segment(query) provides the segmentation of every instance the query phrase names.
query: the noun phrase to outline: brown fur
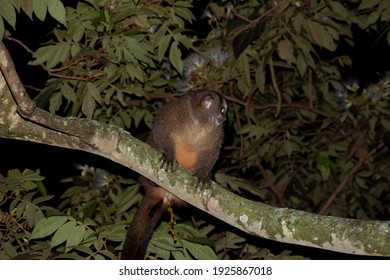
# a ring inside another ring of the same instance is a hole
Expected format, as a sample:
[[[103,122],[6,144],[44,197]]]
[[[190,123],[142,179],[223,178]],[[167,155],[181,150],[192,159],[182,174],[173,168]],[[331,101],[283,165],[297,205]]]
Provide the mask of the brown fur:
[[[210,173],[219,155],[220,148],[224,138],[223,126],[226,116],[226,102],[222,95],[215,92],[203,90],[204,91],[190,92],[175,101],[164,106],[154,120],[148,142],[151,146],[162,152],[162,166],[175,172],[177,163],[190,170],[198,179],[200,184],[205,187],[211,186]],[[121,257],[123,259],[143,259],[150,238],[163,213],[167,210],[168,206],[179,206],[186,205],[183,201],[142,176],[141,182],[145,188],[145,195],[129,229]]]

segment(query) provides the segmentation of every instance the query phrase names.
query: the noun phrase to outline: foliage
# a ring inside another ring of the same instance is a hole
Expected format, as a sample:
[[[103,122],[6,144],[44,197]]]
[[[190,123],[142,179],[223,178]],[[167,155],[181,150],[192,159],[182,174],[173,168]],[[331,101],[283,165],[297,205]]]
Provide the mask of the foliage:
[[[0,176],[0,219],[1,223],[0,240],[0,259],[115,259],[118,250],[125,237],[128,221],[132,220],[133,210],[130,216],[126,213],[130,207],[137,205],[141,196],[138,192],[139,185],[133,180],[110,175],[103,170],[85,166],[81,176],[64,180],[74,186],[66,190],[61,197],[57,197],[45,195],[46,190],[42,182],[44,180],[39,171],[25,170],[21,173],[18,169],[9,171],[6,177]],[[160,258],[169,259],[171,250],[174,259],[216,259],[216,255],[211,248],[213,244],[190,226],[183,224],[177,226],[176,230],[180,237],[175,245],[167,230],[168,223],[162,223],[154,235],[154,239],[150,246],[150,256],[156,255]],[[48,206],[50,200],[59,205],[57,209]]]
[[[17,16],[16,12],[18,12],[21,10],[32,20],[34,15],[41,20],[45,20],[47,13],[55,19],[60,23],[66,26],[66,21],[65,8],[63,4],[60,0],[33,0],[28,1],[2,1],[0,4],[0,38],[3,38],[5,31],[4,20],[15,30]]]
[[[123,0],[111,1],[89,0],[65,7],[58,17],[43,1],[32,1],[44,6],[60,24],[53,28],[52,37],[34,52],[30,65],[46,69],[48,76],[46,87],[37,93],[30,92],[39,106],[61,115],[91,118],[122,127],[141,137],[147,132],[154,114],[164,101],[168,101],[187,89],[206,86],[223,93],[230,103],[226,139],[215,179],[222,185],[240,194],[273,205],[338,216],[365,219],[388,219],[389,215],[389,114],[390,77],[384,74],[367,87],[353,83],[343,83],[343,74],[350,71],[357,62],[342,47],[352,50],[356,41],[354,29],[363,30],[390,44],[390,1],[369,0],[337,1],[312,0],[308,1],[281,0],[277,1],[211,1],[203,6],[197,1],[139,1]],[[136,185],[110,174],[114,182],[97,189],[76,184],[64,193],[57,210],[42,209],[33,221],[53,225],[40,233],[36,226],[32,238],[51,238],[52,247],[46,242],[39,243],[40,257],[83,258],[113,258],[125,233],[125,220],[130,220],[126,213],[132,213],[139,198]],[[230,232],[223,226],[196,221],[193,229],[187,216],[176,227],[184,239],[174,246],[161,225],[150,244],[151,258],[273,258],[275,253],[246,243],[246,239]],[[29,239],[33,224],[29,224],[24,236],[7,235],[8,257],[14,257],[24,250],[29,253],[35,250],[26,245],[24,239]],[[45,8],[28,10],[24,0],[15,10],[23,9],[31,18],[32,10],[40,20],[45,18]],[[16,20],[5,15],[4,9],[11,10],[6,0],[0,15],[14,28]],[[13,226],[25,223],[19,212]],[[15,201],[28,193],[12,194]],[[291,257],[287,250],[279,254],[284,258]],[[67,230],[75,233],[71,236],[63,235]],[[5,215],[9,215],[18,208],[13,207]],[[214,242],[204,240],[205,235]]]

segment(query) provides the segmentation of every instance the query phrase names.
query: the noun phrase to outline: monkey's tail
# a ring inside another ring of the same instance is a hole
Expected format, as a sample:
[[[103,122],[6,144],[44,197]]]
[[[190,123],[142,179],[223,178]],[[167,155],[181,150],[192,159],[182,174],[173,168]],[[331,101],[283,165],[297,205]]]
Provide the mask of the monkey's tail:
[[[129,228],[126,238],[121,256],[122,260],[140,259],[140,260],[144,259],[147,246],[153,232],[163,213],[167,210],[168,206],[163,197],[157,200],[153,199],[153,197],[146,194],[141,203],[139,207]]]

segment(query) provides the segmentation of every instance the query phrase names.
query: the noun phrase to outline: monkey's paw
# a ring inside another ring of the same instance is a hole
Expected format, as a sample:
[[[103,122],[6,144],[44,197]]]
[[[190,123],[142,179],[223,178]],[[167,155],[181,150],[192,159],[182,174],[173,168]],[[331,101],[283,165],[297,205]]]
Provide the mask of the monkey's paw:
[[[199,187],[203,189],[207,189],[211,188],[212,182],[209,176],[202,175],[198,174],[194,174],[197,178],[198,179],[198,183],[197,183],[196,187]]]
[[[165,169],[166,171],[170,170],[172,172],[176,172],[178,167],[178,162],[172,157],[168,157],[167,155],[163,154],[159,160],[161,163],[160,168]]]

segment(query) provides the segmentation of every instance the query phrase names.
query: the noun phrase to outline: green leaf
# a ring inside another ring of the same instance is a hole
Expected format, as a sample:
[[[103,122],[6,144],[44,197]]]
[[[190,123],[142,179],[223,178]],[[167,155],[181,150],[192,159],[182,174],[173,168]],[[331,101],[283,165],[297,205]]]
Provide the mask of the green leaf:
[[[337,47],[336,41],[338,40],[339,34],[336,30],[328,26],[320,24],[320,23],[313,21],[307,21],[309,31],[312,37],[316,44],[327,49],[331,51],[335,51]]]
[[[286,61],[287,63],[291,65],[296,59],[294,56],[294,47],[291,41],[286,39],[283,40],[278,43],[278,52],[281,59]]]
[[[92,119],[92,117],[96,107],[96,103],[95,100],[91,94],[87,89],[87,86],[84,91],[84,97],[82,103],[82,107],[81,109],[83,113],[88,117],[86,118]]]
[[[233,48],[234,55],[237,59],[245,49],[256,39],[260,37],[265,30],[265,22],[261,21],[252,28],[250,28],[243,32],[240,32],[234,39],[232,44]],[[241,28],[241,26],[237,28],[237,29]],[[246,22],[243,24],[247,24]]]
[[[75,92],[71,86],[67,82],[63,82],[65,83],[61,86],[61,92],[68,102],[76,103],[77,101],[77,96]]]
[[[40,175],[40,171],[38,170],[24,169],[26,170],[23,170],[22,174],[25,180],[26,179],[36,181],[40,181],[44,180],[44,177]]]
[[[332,163],[328,157],[324,155],[325,156],[321,155],[316,157],[316,161],[318,170],[320,171],[321,177],[323,181],[327,181],[328,180],[331,173],[331,169]]]
[[[164,57],[167,50],[171,41],[172,37],[171,35],[167,35],[162,37],[158,45],[158,61],[161,62]]]
[[[87,82],[86,87],[88,93],[100,104],[102,103],[101,96],[100,92],[99,91],[95,85],[96,84],[90,83],[92,82]]]
[[[61,62],[64,62],[68,60],[70,53],[70,44],[67,42],[63,42],[58,44],[53,46],[53,47],[55,50],[55,52],[49,57],[48,58],[47,63],[47,67],[51,69],[52,68],[53,68]]]
[[[242,53],[238,59],[237,58],[236,65],[237,69],[241,75],[240,79],[238,81],[238,87],[241,91],[245,93],[249,92],[250,88],[252,87],[251,82],[251,80],[249,60],[247,53]]]
[[[171,252],[174,259],[177,260],[188,260],[187,256],[181,251],[173,251]]]
[[[283,152],[287,155],[288,158],[290,158],[293,152],[299,150],[299,146],[295,143],[287,140],[283,142],[282,147]]]
[[[224,17],[227,15],[225,15],[226,13],[224,7],[217,5],[219,4],[214,3],[210,2],[212,3],[209,3],[208,7],[211,11],[213,15],[214,16],[219,20]]]
[[[10,3],[12,2],[5,0],[7,1],[2,0],[4,1],[0,1],[0,17],[4,18],[15,30],[16,18],[16,12],[14,6]]]
[[[183,71],[183,61],[181,57],[181,52],[179,48],[178,47],[178,42],[176,41],[174,41],[171,46],[170,49],[169,58],[172,65],[173,65],[180,75],[182,75]]]
[[[257,85],[260,92],[263,93],[265,92],[265,75],[264,70],[262,66],[263,65],[259,65],[257,69],[256,70],[256,74],[255,78],[256,84]]]
[[[0,17],[0,40],[2,40],[4,36],[5,30],[3,19]]]
[[[98,238],[95,240],[93,242],[94,247],[98,250],[101,250],[103,247],[105,243],[102,238],[98,237],[100,238]]]
[[[49,0],[33,0],[33,8],[34,12],[38,19],[39,19],[42,21],[44,21],[45,20],[47,11],[48,3]]]
[[[38,65],[42,64],[46,62],[52,57],[54,56],[57,50],[56,46],[54,45],[47,45],[49,46],[44,46],[40,48],[33,54],[33,58],[35,58],[35,60],[29,62],[29,65]]]
[[[294,28],[297,34],[300,34],[302,29],[303,24],[305,19],[302,13],[299,13],[291,20]]]
[[[330,168],[326,166],[322,165],[318,165],[318,168],[319,170],[323,181],[327,181],[329,178],[331,171],[330,173]]]
[[[358,10],[368,9],[372,8],[376,6],[384,0],[362,0],[358,8]]]
[[[147,57],[148,51],[148,46],[145,44],[134,38],[130,37],[126,37],[125,43],[126,43],[127,48],[136,59],[144,62],[149,63],[149,58]]]
[[[176,6],[190,8],[191,8],[194,6],[190,3],[188,2],[190,1],[177,1],[173,4]]]
[[[189,9],[185,8],[183,8],[175,7],[174,9],[176,14],[184,19],[186,19],[188,22],[192,23],[193,20],[195,20],[195,18],[191,11]]]
[[[31,20],[33,20],[33,16],[32,18],[33,12],[33,1],[29,0],[24,0],[26,1],[21,1],[21,7],[22,9]]]
[[[54,94],[50,99],[49,111],[54,114],[57,110],[58,111],[62,103],[62,94],[59,92],[55,93]]]
[[[77,225],[76,227],[70,228],[69,233],[69,235],[66,242],[66,247],[76,246],[80,244],[83,239],[84,239],[85,227],[81,225]]]
[[[144,76],[143,78],[144,72],[137,64],[130,63],[126,65],[126,70],[129,75],[133,81],[136,79],[142,83],[144,82]]]
[[[383,127],[385,131],[390,132],[390,120],[382,119],[381,118],[380,122]]]
[[[215,253],[210,247],[189,242],[185,241],[187,240],[182,240],[183,246],[186,250],[188,250],[195,259],[200,260],[217,260],[218,258]]]
[[[51,245],[51,247],[54,247],[66,241],[70,236],[70,234],[77,224],[75,220],[69,220],[71,221],[67,222],[60,227],[55,233],[52,240]]]
[[[31,235],[31,239],[36,239],[46,237],[50,235],[61,227],[68,219],[68,217],[64,216],[54,216],[47,218],[43,219],[39,222],[38,223],[34,229]]]
[[[123,110],[120,110],[119,113],[119,115],[123,123],[126,128],[130,128],[131,123],[131,119],[127,111]]]
[[[191,236],[184,239],[189,242],[194,244],[205,245],[211,248],[215,248],[215,242],[210,239],[206,237],[199,236],[195,236],[191,237]],[[191,227],[188,227],[188,230],[195,230]],[[195,232],[194,234],[196,234]]]
[[[2,245],[2,251],[4,251],[8,254],[9,258],[15,257],[17,254],[16,247],[12,244],[10,243],[12,242],[2,242],[1,247]]]
[[[316,64],[311,54],[314,50],[311,45],[307,44],[309,43],[303,39],[299,37],[295,37],[295,42],[299,49],[300,53],[297,58],[297,64],[298,70],[300,66],[303,67],[299,70],[305,70],[309,66],[313,68],[316,68]],[[300,71],[299,71],[301,73],[305,73]]]
[[[307,69],[308,65],[306,61],[301,53],[299,53],[297,59],[296,63],[298,71],[301,76],[302,77],[303,77]]]
[[[49,0],[48,5],[48,10],[50,15],[60,23],[64,25],[65,26],[67,26],[66,21],[66,12],[65,8],[63,4],[60,0]]]
[[[346,7],[342,1],[328,1],[327,4],[332,10],[333,11],[340,17],[344,18],[345,19],[349,17],[350,16],[350,12],[349,11]],[[368,0],[370,1],[372,0]]]
[[[28,224],[31,228],[35,227],[36,224],[40,221],[45,218],[45,216],[42,211],[41,209],[34,207],[34,205],[31,205],[31,207],[28,207],[27,210],[27,214],[26,216]]]

